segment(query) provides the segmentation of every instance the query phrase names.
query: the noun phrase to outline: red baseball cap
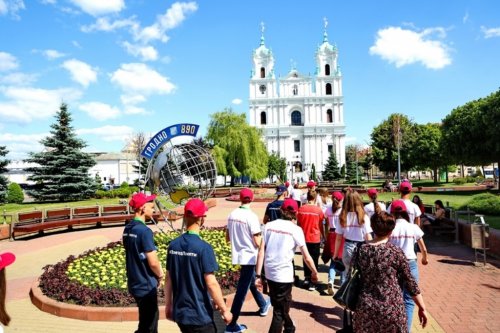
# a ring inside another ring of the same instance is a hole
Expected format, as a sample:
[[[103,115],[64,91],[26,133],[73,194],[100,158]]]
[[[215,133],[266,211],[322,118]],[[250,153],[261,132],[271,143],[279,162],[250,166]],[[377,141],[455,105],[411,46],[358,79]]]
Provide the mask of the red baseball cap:
[[[286,187],[289,187],[290,186],[290,182],[288,181],[286,181],[285,184]]]
[[[311,181],[308,182],[306,186],[309,188],[315,187],[317,184],[317,183],[311,180]]]
[[[240,201],[253,201],[254,197],[253,191],[248,188],[243,188],[240,192]]]
[[[402,183],[401,181],[400,188],[399,186],[400,191],[407,191],[407,192],[412,190],[412,185],[411,183],[407,181],[403,181]]]
[[[0,254],[0,270],[10,265],[14,262],[16,258],[14,254],[10,252],[7,252]]]
[[[129,205],[134,211],[139,209],[144,206],[144,204],[154,201],[156,197],[156,195],[152,195],[148,196],[146,194],[142,193],[135,193],[131,198],[129,202]]]
[[[396,212],[406,212],[407,210],[405,202],[402,200],[396,200],[391,203],[391,207],[390,211],[392,215],[393,214]]]
[[[208,208],[205,203],[201,199],[197,198],[191,198],[186,204],[184,208],[184,215],[194,217],[205,217],[208,210]]]
[[[340,200],[341,202],[344,198],[343,194],[339,191],[334,191],[332,194],[332,199],[335,199],[340,202]]]
[[[377,189],[373,188],[371,188],[367,190],[367,193],[369,197],[372,197],[377,195],[378,193]]]
[[[285,199],[281,207],[284,211],[285,210],[295,213],[298,211],[298,205],[296,201],[291,198],[286,198],[288,199]]]

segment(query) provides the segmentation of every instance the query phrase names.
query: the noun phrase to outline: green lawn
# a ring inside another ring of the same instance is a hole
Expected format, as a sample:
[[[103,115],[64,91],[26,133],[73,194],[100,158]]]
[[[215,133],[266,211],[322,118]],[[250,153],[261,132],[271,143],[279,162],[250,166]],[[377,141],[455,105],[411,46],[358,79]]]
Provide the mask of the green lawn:
[[[63,208],[70,207],[80,207],[87,206],[104,205],[119,204],[119,198],[93,199],[81,201],[70,202],[66,202],[60,203],[61,202],[51,203],[35,203],[35,202],[19,204],[10,204],[0,205],[0,214],[4,213],[4,212],[8,214],[34,210],[49,209]]]

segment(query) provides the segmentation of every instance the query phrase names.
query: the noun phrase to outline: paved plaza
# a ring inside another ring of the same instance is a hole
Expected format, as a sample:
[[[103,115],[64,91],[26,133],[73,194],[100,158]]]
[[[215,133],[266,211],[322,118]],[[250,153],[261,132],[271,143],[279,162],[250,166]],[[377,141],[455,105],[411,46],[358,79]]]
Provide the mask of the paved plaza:
[[[420,285],[431,318],[427,328],[423,329],[417,325],[415,318],[412,332],[448,332],[452,333],[469,332],[500,332],[500,269],[497,261],[490,260],[486,267],[473,265],[474,254],[471,249],[432,237],[425,238],[430,253],[428,266],[420,266]],[[17,255],[17,261],[7,269],[8,288],[7,301],[7,309],[12,318],[10,326],[5,328],[5,332],[40,333],[55,333],[64,332],[93,333],[134,332],[137,322],[91,322],[57,317],[39,310],[29,300],[29,289],[34,280],[41,274],[43,266],[55,263],[71,255],[77,255],[87,250],[121,239],[122,226],[50,234],[43,237],[35,237],[25,240],[0,242],[0,251],[12,251]],[[298,333],[334,332],[341,327],[342,309],[323,291],[324,285],[313,292],[294,287],[291,315],[296,324]],[[249,327],[248,332],[267,332],[272,316],[272,311],[265,319],[255,315],[257,307],[253,299],[247,298],[239,322]],[[206,226],[224,226],[227,215],[240,203],[217,199],[217,206],[210,209]],[[159,325],[159,333],[180,332],[175,324],[162,319]],[[253,208],[261,218],[267,203],[253,203]],[[320,279],[323,284],[327,282],[326,266],[322,265]],[[302,266],[302,260],[298,255],[295,264]],[[299,267],[297,271],[300,277],[302,271]]]

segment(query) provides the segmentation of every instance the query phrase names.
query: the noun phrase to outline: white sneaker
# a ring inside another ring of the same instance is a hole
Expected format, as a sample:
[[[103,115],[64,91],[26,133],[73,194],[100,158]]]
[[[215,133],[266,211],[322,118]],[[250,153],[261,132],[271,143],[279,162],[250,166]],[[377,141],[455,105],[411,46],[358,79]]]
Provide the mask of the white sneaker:
[[[328,284],[328,294],[333,296],[334,294],[334,285],[332,281],[329,281]]]

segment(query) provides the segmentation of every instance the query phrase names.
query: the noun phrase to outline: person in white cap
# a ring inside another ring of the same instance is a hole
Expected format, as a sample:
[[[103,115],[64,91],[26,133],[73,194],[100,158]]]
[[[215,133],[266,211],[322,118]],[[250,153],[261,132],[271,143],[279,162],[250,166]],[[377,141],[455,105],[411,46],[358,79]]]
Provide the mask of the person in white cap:
[[[153,216],[155,195],[148,196],[143,193],[137,193],[129,200],[129,206],[134,210],[134,219],[127,224],[124,230],[122,238],[126,257],[126,269],[128,289],[130,293],[134,298],[137,304],[139,311],[139,323],[136,333],[157,333],[159,314],[157,298],[157,289],[163,277],[163,271],[157,255],[157,249],[154,243],[153,234],[152,230],[144,223]]]
[[[10,252],[7,252],[0,254],[0,324],[1,322],[0,329],[0,333],[3,333],[3,327],[1,325],[8,326],[10,322],[11,318],[6,311],[5,303],[6,297],[6,279],[5,268],[10,265],[14,262],[16,258],[14,254]]]

